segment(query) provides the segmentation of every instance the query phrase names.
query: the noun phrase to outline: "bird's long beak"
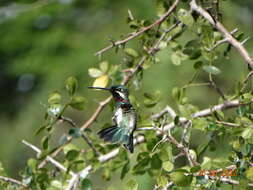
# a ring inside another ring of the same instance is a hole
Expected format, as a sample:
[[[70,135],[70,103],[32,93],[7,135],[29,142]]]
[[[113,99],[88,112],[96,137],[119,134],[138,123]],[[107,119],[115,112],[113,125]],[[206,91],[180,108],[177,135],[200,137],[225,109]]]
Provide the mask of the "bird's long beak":
[[[112,89],[108,88],[96,87],[89,87],[87,88],[94,89],[106,90],[110,91]]]

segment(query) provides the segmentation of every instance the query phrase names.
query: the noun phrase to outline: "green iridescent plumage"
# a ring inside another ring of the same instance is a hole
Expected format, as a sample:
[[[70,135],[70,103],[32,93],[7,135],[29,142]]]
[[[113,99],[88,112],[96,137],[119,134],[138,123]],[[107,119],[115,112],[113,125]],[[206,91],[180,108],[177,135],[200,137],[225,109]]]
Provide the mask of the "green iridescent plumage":
[[[115,108],[114,113],[112,119],[114,121],[115,125],[111,127],[103,129],[97,133],[99,136],[106,141],[123,144],[132,154],[134,150],[133,137],[133,133],[136,128],[136,114],[135,110],[131,104],[128,97],[129,95],[128,89],[124,86],[120,85],[118,86],[112,86],[111,88],[89,87],[90,88],[98,89],[107,90],[111,92],[114,98],[115,102]]]

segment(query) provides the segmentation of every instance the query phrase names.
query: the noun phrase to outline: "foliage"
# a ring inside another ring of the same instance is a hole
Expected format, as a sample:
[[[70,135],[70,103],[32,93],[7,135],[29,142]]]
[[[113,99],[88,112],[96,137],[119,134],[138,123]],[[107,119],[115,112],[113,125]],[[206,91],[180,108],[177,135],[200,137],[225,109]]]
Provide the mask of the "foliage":
[[[117,172],[125,184],[124,189],[138,190],[140,186],[136,176],[142,176],[147,175],[151,177],[155,185],[154,189],[166,189],[170,187],[175,190],[179,189],[233,189],[235,184],[240,189],[246,189],[253,179],[252,159],[253,141],[252,104],[252,88],[248,85],[251,75],[238,81],[232,92],[224,94],[216,80],[227,71],[221,68],[219,61],[223,58],[230,59],[231,44],[226,44],[225,48],[215,46],[224,38],[209,22],[188,8],[189,1],[182,1],[177,5],[172,15],[163,19],[159,24],[142,33],[138,37],[138,46],[132,45],[125,42],[117,46],[117,41],[111,40],[116,55],[120,54],[123,64],[114,64],[107,60],[102,59],[97,67],[91,66],[87,71],[93,82],[93,86],[105,87],[116,84],[129,82],[132,91],[141,89],[145,82],[144,75],[160,63],[158,53],[168,53],[171,64],[180,67],[190,67],[192,79],[183,86],[178,85],[171,90],[171,96],[176,104],[171,105],[163,104],[164,111],[156,106],[167,96],[158,90],[150,89],[141,94],[141,101],[135,99],[133,95],[129,96],[131,101],[138,112],[138,125],[139,131],[135,131],[136,139],[141,139],[134,155],[130,155],[124,148],[114,144],[103,144],[91,126],[99,117],[100,113],[109,102],[101,101],[95,113],[81,125],[75,122],[75,117],[68,113],[74,110],[79,111],[83,110],[91,112],[87,104],[96,98],[88,98],[79,92],[80,86],[89,85],[80,83],[76,77],[71,76],[66,79],[64,85],[64,91],[58,90],[50,93],[44,106],[44,121],[35,133],[41,142],[39,151],[28,143],[24,143],[38,153],[36,158],[31,157],[27,160],[25,168],[20,172],[21,182],[25,188],[36,190],[80,189],[89,190],[95,186],[96,181],[90,178],[91,174],[102,172],[102,176],[105,181],[110,181]],[[208,110],[201,111],[200,107],[190,100],[189,89],[199,86],[196,91],[201,94],[201,86],[209,86],[217,95],[216,103],[220,106],[208,106]],[[151,20],[142,20],[134,17],[130,10],[126,21],[131,31],[130,36],[134,35],[151,24]],[[161,19],[175,1],[157,0],[156,15]],[[21,185],[1,179],[1,186],[7,189],[17,189]],[[61,127],[60,123],[66,123],[69,127],[65,133],[61,131],[60,136],[57,128]],[[223,176],[224,172],[232,168],[237,172],[232,176]],[[0,176],[8,176],[4,170],[0,164]],[[87,144],[84,150],[77,142],[83,141]],[[236,40],[241,40],[242,33],[234,35]],[[204,6],[202,1],[198,1],[199,5]],[[118,189],[112,186],[107,189]],[[109,124],[103,121],[104,126]],[[183,74],[176,76],[182,78]],[[217,173],[212,176],[212,171]],[[96,96],[96,90],[92,96]],[[226,111],[232,108],[232,112]],[[20,67],[16,65],[12,67]]]

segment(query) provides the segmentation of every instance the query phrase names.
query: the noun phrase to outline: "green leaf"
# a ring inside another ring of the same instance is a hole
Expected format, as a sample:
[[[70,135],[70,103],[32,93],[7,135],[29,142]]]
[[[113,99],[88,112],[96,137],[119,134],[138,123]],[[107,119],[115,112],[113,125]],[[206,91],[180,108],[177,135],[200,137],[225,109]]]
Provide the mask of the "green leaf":
[[[92,184],[90,180],[86,178],[82,180],[81,185],[81,189],[84,190],[91,190],[92,188]]]
[[[156,10],[157,14],[159,17],[163,16],[163,13],[164,15],[167,10],[167,7],[164,0],[156,0]]]
[[[52,180],[51,183],[51,185],[55,188],[57,188],[55,190],[58,189],[56,190],[60,189],[63,189],[63,185],[60,181],[56,180]],[[51,189],[53,190],[55,189]],[[48,189],[47,188],[47,190],[48,190]]]
[[[191,14],[191,11],[187,11],[187,10],[181,8],[180,10],[179,8],[178,15],[178,19],[183,23],[188,26],[193,26],[194,22],[194,20]]]
[[[201,168],[199,165],[197,166],[195,166],[190,169],[191,174],[192,173],[195,173],[199,171]]]
[[[120,179],[122,180],[130,169],[130,163],[128,160],[125,165],[123,167],[121,173]]]
[[[47,150],[49,146],[49,136],[45,136],[44,138],[43,136],[42,142],[42,146],[44,150]]]
[[[188,175],[185,175],[185,172],[181,171],[175,171],[177,172],[173,172],[170,174],[170,178],[174,183],[174,184],[180,187],[185,187],[190,185],[192,180],[192,176],[190,175],[186,176]]]
[[[139,56],[138,52],[131,48],[125,48],[124,51],[126,54],[130,56],[135,58],[139,57]]]
[[[198,61],[194,63],[194,69],[200,69],[202,67],[203,63],[202,61]]]
[[[174,119],[174,124],[177,125],[178,125],[180,121],[180,117],[177,115]]]
[[[247,93],[243,94],[240,98],[240,101],[243,103],[250,103],[253,97],[251,93]]]
[[[167,176],[159,175],[157,178],[157,185],[160,187],[165,187],[168,183],[168,177]]]
[[[75,150],[79,151],[78,147],[75,145],[71,143],[67,144],[65,147],[64,145],[63,151],[65,155],[71,150]]]
[[[35,133],[36,136],[40,134],[41,132],[47,128],[47,125],[44,125],[40,127]]]
[[[205,72],[210,73],[216,75],[221,73],[221,72],[217,67],[209,65],[206,65],[202,67],[204,71],[207,71]]]
[[[210,142],[211,141],[207,141],[201,144],[197,147],[197,155],[200,156],[203,152],[204,154],[204,152],[207,148]]]
[[[103,73],[107,72],[108,68],[108,62],[106,61],[104,61],[100,63],[99,66],[102,72],[105,72]]]
[[[61,101],[61,95],[57,92],[53,92],[55,93],[50,94],[48,98],[48,103],[51,104],[59,104]]]
[[[85,98],[83,97],[78,96],[74,96],[71,101],[69,105],[73,108],[79,110],[83,110],[85,107]]]
[[[69,130],[69,135],[73,137],[74,138],[78,138],[82,136],[82,132],[81,132],[80,128],[73,128]]]
[[[160,159],[158,154],[154,154],[151,159],[151,167],[154,169],[160,169],[162,166],[162,160]]]
[[[244,139],[248,139],[252,138],[253,134],[253,129],[251,128],[247,128],[242,132],[242,136]]]
[[[173,52],[171,56],[171,60],[173,64],[177,66],[181,64],[181,59],[179,55],[175,52]]]
[[[27,161],[27,165],[34,173],[36,171],[38,162],[37,161],[36,159],[31,158]]]
[[[185,54],[189,56],[190,57],[188,58],[193,60],[199,58],[201,56],[200,43],[198,39],[196,39],[188,41],[184,47],[183,52]]]
[[[71,149],[73,150],[68,151],[66,155],[66,159],[69,161],[73,161],[74,160],[78,157],[79,153],[79,151],[75,150]]]
[[[162,163],[162,167],[165,171],[169,172],[173,170],[174,168],[174,167],[173,163],[169,161],[166,161]]]
[[[132,179],[128,181],[126,185],[126,190],[138,190],[138,184],[136,180]]]
[[[78,86],[78,82],[76,78],[72,76],[66,79],[68,80],[65,81],[65,85],[66,89],[71,97],[74,93],[75,93]]]
[[[96,68],[89,68],[88,71],[89,75],[94,78],[96,78],[101,76],[105,73],[104,72]]]
[[[149,153],[147,152],[143,152],[139,154],[138,154],[137,158],[137,162],[135,166],[133,168],[133,173],[136,174],[144,174],[145,172],[145,168],[149,165],[151,158],[150,160]]]
[[[144,99],[144,105],[149,108],[154,107],[157,103],[158,102],[148,99]]]

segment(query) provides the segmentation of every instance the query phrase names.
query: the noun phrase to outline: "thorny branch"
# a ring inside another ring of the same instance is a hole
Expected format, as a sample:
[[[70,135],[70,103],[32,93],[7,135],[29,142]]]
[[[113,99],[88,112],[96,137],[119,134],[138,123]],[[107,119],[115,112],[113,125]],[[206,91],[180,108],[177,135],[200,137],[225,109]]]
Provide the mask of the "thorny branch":
[[[253,60],[249,53],[248,52],[244,47],[243,44],[233,37],[229,31],[218,21],[213,18],[209,13],[196,3],[196,0],[191,0],[190,4],[191,8],[191,10],[195,11],[197,13],[202,16],[220,32],[223,34],[224,39],[227,39],[227,42],[231,44],[240,54],[247,63],[253,70]]]
[[[150,25],[146,27],[144,27],[138,31],[134,33],[133,33],[125,39],[114,42],[110,45],[95,53],[95,55],[100,55],[112,48],[118,46],[122,45],[135,38],[139,36],[145,32],[149,30],[158,25],[159,25],[167,19],[176,8],[180,0],[175,0],[174,4],[170,7],[166,13],[153,23]]]

